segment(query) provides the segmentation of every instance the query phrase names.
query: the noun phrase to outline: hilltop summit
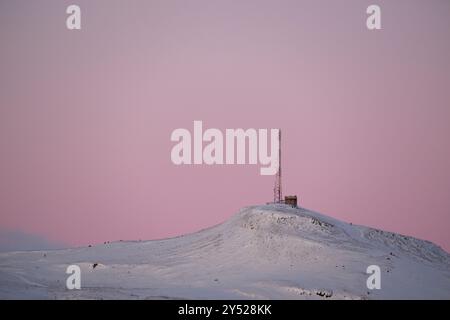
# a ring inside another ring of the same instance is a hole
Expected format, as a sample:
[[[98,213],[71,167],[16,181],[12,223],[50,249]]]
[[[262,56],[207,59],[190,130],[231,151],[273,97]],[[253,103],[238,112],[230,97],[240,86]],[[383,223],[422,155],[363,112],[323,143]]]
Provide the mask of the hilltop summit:
[[[0,254],[0,298],[97,299],[175,299],[179,298],[228,299],[407,299],[425,298],[450,299],[450,257],[448,253],[430,242],[398,234],[351,224],[302,208],[294,208],[284,205],[273,204],[245,208],[223,223],[195,233],[168,239],[147,241],[120,241],[89,247],[50,251],[14,252]],[[65,286],[67,265],[78,264],[82,271],[82,290],[67,290]],[[370,290],[366,288],[367,272],[368,265],[378,265],[381,270],[381,290]]]

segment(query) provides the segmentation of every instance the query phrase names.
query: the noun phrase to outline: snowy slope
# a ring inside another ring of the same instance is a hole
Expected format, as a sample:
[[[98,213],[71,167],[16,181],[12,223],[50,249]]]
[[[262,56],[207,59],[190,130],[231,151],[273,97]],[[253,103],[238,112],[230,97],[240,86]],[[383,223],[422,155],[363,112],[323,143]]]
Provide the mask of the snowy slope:
[[[450,255],[430,242],[370,228],[348,224],[302,208],[292,208],[282,205],[266,205],[245,208],[226,222],[193,234],[163,240],[131,242],[117,242],[90,247],[51,251],[15,252],[0,254],[0,298],[85,299],[161,299],[171,298],[238,299],[408,299],[427,298],[450,299]],[[65,286],[67,265],[78,264],[82,269],[81,290],[67,290]],[[380,266],[382,272],[381,290],[368,290],[366,286],[366,267],[373,264]],[[99,264],[93,269],[94,262]]]

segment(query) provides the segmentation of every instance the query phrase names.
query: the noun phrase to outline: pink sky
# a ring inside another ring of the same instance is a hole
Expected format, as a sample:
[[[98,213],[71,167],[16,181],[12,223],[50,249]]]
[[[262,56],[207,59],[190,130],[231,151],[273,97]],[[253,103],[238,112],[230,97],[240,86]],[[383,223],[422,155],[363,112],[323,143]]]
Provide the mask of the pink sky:
[[[450,251],[450,32],[450,2],[444,0],[418,1],[273,1],[197,1],[9,1],[0,2],[0,228],[44,236],[47,240],[71,245],[81,245],[123,239],[156,239],[187,233],[222,222],[243,206],[264,203],[272,199],[273,177],[259,175],[259,166],[174,166],[170,158],[170,133],[177,128],[192,128],[193,120],[202,120],[205,128],[281,128],[283,132],[283,168],[285,193],[299,195],[300,205],[346,221],[384,229],[430,240]],[[74,2],[82,8],[82,31],[70,31],[65,28],[65,8]],[[367,31],[365,8],[374,2],[382,7],[382,31]]]

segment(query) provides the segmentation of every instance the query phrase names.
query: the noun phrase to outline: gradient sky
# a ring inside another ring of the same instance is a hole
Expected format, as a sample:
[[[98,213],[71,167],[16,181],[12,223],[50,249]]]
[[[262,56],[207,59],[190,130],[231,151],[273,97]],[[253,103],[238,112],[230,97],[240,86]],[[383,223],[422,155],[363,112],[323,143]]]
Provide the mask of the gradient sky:
[[[186,1],[32,1],[0,0],[0,229],[41,236],[53,243],[80,245],[123,239],[155,239],[187,233],[222,222],[246,205],[260,204],[272,200],[273,177],[259,175],[259,166],[174,166],[170,160],[171,132],[178,127],[192,129],[193,120],[202,120],[205,128],[281,128],[283,132],[283,168],[285,193],[299,195],[300,205],[346,221],[376,227],[433,241],[450,251],[450,0],[347,1],[253,0],[231,1],[190,0]],[[82,31],[68,31],[65,26],[65,8],[72,3],[82,8]],[[367,5],[378,3],[382,9],[382,31],[368,31],[365,25]]]

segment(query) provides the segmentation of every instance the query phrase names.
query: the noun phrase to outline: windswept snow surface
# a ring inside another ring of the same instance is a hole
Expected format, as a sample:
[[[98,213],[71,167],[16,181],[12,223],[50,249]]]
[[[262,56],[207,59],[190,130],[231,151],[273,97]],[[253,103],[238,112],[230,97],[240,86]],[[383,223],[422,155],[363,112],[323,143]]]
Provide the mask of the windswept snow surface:
[[[265,205],[245,208],[224,223],[196,233],[169,239],[149,241],[122,241],[89,247],[60,250],[0,253],[0,299],[166,299],[442,299],[450,299],[450,255],[431,242],[366,227],[353,225],[301,208],[293,208],[283,205]],[[66,268],[73,263],[81,267],[81,290],[66,290]],[[381,269],[381,289],[369,290],[366,285],[367,277],[366,270],[369,265],[378,265]]]

